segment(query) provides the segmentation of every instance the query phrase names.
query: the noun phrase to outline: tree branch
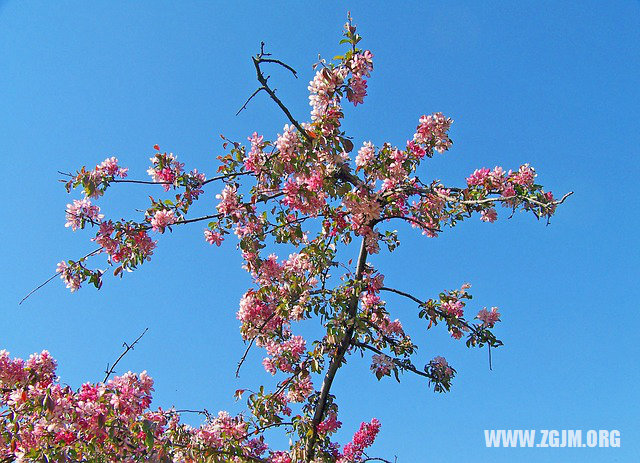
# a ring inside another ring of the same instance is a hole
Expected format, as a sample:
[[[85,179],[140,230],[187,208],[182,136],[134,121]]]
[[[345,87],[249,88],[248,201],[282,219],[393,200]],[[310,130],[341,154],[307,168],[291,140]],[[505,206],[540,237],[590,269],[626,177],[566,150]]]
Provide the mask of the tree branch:
[[[235,374],[236,378],[238,378],[241,367],[246,359],[247,356],[252,346],[256,339],[261,333],[264,328],[275,316],[277,312],[275,312],[269,315],[258,329],[258,333],[253,336],[245,350],[245,351],[238,363],[237,368]]]
[[[287,117],[289,120],[298,130],[308,142],[313,141],[304,128],[301,125],[292,115],[290,111],[276,95],[275,90],[270,87],[268,83],[268,77],[265,77],[260,66],[263,63],[273,63],[281,65],[292,72],[297,78],[297,74],[294,69],[279,60],[263,58],[270,55],[264,52],[264,42],[261,42],[261,50],[259,54],[252,58],[253,63],[256,71],[256,76],[261,86],[252,96],[252,97],[262,89],[267,92],[273,101],[277,104]]]
[[[265,90],[266,92],[266,87],[259,87],[259,88],[255,90],[252,94],[245,102],[239,110],[237,111],[236,116],[237,116],[246,108],[248,104],[259,92]]]
[[[22,299],[17,305],[21,305],[25,301],[33,294],[53,280],[57,276],[61,273],[57,271],[55,274],[50,277],[45,281],[32,290],[24,297]],[[82,262],[93,255],[101,251],[104,247],[100,247],[84,256],[77,261]]]
[[[352,342],[352,345],[369,350],[380,355],[383,355],[389,358],[399,367],[404,370],[410,371],[421,376],[429,378],[429,377],[426,373],[419,370],[408,360],[401,360],[397,358],[389,356],[382,351],[374,347],[364,343],[360,342]]]
[[[351,323],[347,328],[344,337],[330,363],[324,378],[315,410],[312,422],[311,436],[310,436],[306,446],[306,461],[310,463],[313,459],[315,452],[314,446],[317,435],[317,426],[322,420],[327,403],[328,397],[334,378],[344,359],[344,357],[351,344],[355,327],[355,323]],[[366,239],[362,239],[356,270],[355,282],[361,281],[366,264],[367,253],[366,246]],[[348,317],[347,320],[354,321],[357,311],[359,296],[354,288],[354,293],[350,299],[347,313]]]
[[[105,371],[106,375],[102,383],[106,383],[110,375],[114,372],[114,368],[127,353],[134,348],[134,347],[138,342],[145,334],[149,330],[147,327],[133,343],[129,344],[128,345],[125,341],[122,346],[126,348],[109,369],[109,364],[107,364],[107,368]]]
[[[393,288],[385,287],[381,287],[380,290],[383,291],[391,292],[405,297],[410,299],[420,305],[424,305],[426,303],[425,302],[408,293]]]

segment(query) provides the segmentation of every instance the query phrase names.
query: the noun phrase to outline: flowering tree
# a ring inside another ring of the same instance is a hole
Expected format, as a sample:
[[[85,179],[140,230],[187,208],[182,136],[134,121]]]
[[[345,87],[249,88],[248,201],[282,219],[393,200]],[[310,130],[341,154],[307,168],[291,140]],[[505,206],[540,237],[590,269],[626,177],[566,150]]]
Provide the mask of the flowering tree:
[[[358,48],[361,38],[349,19],[341,43],[349,45],[343,56],[315,64],[316,75],[310,83],[311,122],[298,122],[275,93],[263,72],[264,65],[276,65],[297,72],[262,49],[253,59],[259,87],[247,102],[263,91],[280,107],[289,122],[273,142],[254,132],[247,146],[225,139],[217,174],[209,178],[195,169],[187,171],[177,157],[154,146],[148,180],[131,180],[115,158],[69,175],[66,190],[80,189],[83,196],[66,206],[66,226],[74,230],[93,227],[97,249],[82,258],[58,263],[57,273],[72,292],[89,283],[100,289],[105,271],[89,266],[90,258],[103,255],[117,277],[151,260],[159,235],[178,226],[204,222],[204,240],[217,247],[235,233],[245,266],[255,282],[241,298],[237,315],[247,348],[239,363],[238,371],[252,346],[265,349],[264,369],[279,379],[274,390],[236,391],[237,400],[246,397],[247,412],[234,417],[222,411],[195,429],[181,422],[179,410],[150,409],[153,380],[145,373],[130,373],[95,384],[86,383],[77,392],[59,383],[53,358],[45,351],[24,362],[0,351],[0,457],[7,461],[80,461],[341,462],[388,461],[365,455],[381,427],[375,418],[363,423],[349,442],[342,446],[331,439],[340,426],[338,404],[330,389],[337,373],[353,353],[372,355],[371,371],[378,379],[408,373],[424,377],[436,392],[447,392],[457,371],[441,356],[422,364],[416,358],[417,348],[399,320],[391,320],[381,296],[385,291],[406,297],[427,329],[443,324],[455,340],[465,339],[467,347],[501,346],[492,330],[501,317],[496,307],[464,315],[471,297],[468,283],[428,299],[385,285],[383,271],[367,260],[385,247],[391,252],[400,244],[397,232],[389,228],[392,221],[406,221],[419,233],[432,238],[476,214],[484,222],[495,222],[499,203],[509,211],[524,210],[547,220],[568,195],[557,201],[536,182],[536,171],[526,164],[508,172],[501,167],[476,169],[459,188],[421,180],[416,174],[423,160],[451,149],[452,143],[448,133],[452,120],[440,113],[421,116],[410,140],[403,147],[365,142],[351,160],[354,144],[341,128],[344,98],[357,107],[367,95],[367,80],[373,69],[372,52]],[[152,198],[142,217],[126,221],[106,218],[95,203],[115,183],[160,184],[167,198]],[[190,207],[212,187],[217,192],[215,209],[207,216],[190,217]],[[290,449],[271,449],[265,441],[264,430],[280,427],[292,437]],[[323,335],[312,342],[295,333],[297,321],[314,318],[322,325]],[[356,262],[346,261],[344,251],[355,240],[360,249]],[[294,250],[285,259],[276,255],[276,249]]]

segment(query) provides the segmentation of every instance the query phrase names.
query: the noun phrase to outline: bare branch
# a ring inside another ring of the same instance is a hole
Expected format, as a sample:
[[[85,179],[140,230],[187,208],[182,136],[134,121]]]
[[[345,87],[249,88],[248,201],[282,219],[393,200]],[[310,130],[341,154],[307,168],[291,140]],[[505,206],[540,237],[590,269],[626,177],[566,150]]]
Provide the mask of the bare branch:
[[[347,327],[344,337],[330,363],[322,384],[319,397],[316,406],[312,422],[311,436],[310,436],[306,446],[306,461],[310,463],[313,459],[315,451],[314,446],[317,435],[317,426],[322,420],[332,383],[337,372],[343,361],[345,355],[352,342],[355,326],[354,322]],[[355,281],[361,281],[366,264],[367,252],[365,239],[363,238],[361,244],[356,270]],[[357,313],[358,301],[358,295],[355,291],[349,302],[348,311],[348,320],[354,319]]]
[[[428,230],[435,233],[438,232],[442,232],[442,230],[438,228],[429,227],[428,225],[421,221],[413,217],[408,216],[396,215],[391,215],[387,216],[381,217],[372,222],[376,224],[386,220],[395,219],[400,219],[417,225],[424,229]]]
[[[259,88],[255,90],[252,94],[245,102],[239,110],[237,111],[236,116],[237,116],[246,108],[248,104],[259,92],[264,90],[266,91],[265,87],[259,87]]]
[[[273,101],[277,104],[287,117],[289,120],[298,130],[308,142],[313,141],[304,128],[301,125],[292,115],[290,111],[276,95],[275,90],[270,87],[268,83],[268,77],[265,77],[260,66],[263,62],[280,64],[297,76],[297,75],[294,69],[278,60],[264,58],[264,56],[270,56],[264,52],[264,41],[261,44],[261,50],[259,54],[252,58],[256,72],[256,76],[261,86],[269,95]]]
[[[258,333],[252,337],[243,355],[238,363],[237,368],[235,374],[236,378],[238,378],[241,367],[246,359],[247,356],[255,340],[261,333],[265,326],[275,317],[276,313],[275,312],[268,316],[258,329]]]
[[[54,274],[45,281],[30,291],[26,296],[22,298],[18,304],[19,305],[20,305],[33,294],[46,285],[58,276],[59,272],[57,272]]]
[[[109,364],[107,364],[107,368],[105,371],[106,375],[102,383],[106,383],[110,375],[113,373],[116,366],[127,353],[134,348],[134,347],[138,342],[145,334],[149,330],[147,327],[133,343],[129,344],[128,345],[125,341],[122,346],[126,348],[109,369]]]
[[[365,459],[361,461],[363,462],[376,461],[386,463],[393,463],[389,460],[388,460],[378,457],[370,457],[365,453],[362,454],[365,456]],[[394,463],[397,463],[397,457],[398,456],[394,457]]]
[[[32,290],[24,297],[22,299],[18,304],[19,306],[33,294],[43,287],[49,283],[58,276],[60,272],[56,272],[55,274],[50,277],[45,281]],[[95,254],[101,251],[104,247],[100,247],[84,256],[77,261],[81,262]]]
[[[424,372],[419,370],[408,360],[403,360],[389,356],[382,351],[374,347],[364,343],[360,342],[351,342],[354,346],[369,350],[380,355],[383,355],[389,358],[400,368],[404,370],[410,371],[418,375],[429,378],[429,376]]]
[[[391,292],[405,297],[410,299],[420,305],[424,305],[426,303],[425,302],[408,293],[393,288],[385,287],[381,287],[380,290],[383,291]]]

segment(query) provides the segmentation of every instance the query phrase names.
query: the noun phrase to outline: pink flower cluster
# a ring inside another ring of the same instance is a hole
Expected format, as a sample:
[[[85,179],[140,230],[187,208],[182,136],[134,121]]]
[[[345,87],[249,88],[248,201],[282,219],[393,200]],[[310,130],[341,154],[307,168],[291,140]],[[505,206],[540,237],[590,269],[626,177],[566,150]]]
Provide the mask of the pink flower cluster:
[[[100,223],[104,216],[100,211],[99,207],[91,204],[91,202],[88,198],[84,198],[81,200],[74,200],[72,204],[67,204],[66,213],[66,220],[65,227],[71,227],[73,231],[84,228],[86,222],[92,223],[92,225]]]
[[[283,129],[283,134],[279,135],[275,143],[275,145],[279,152],[279,160],[287,167],[289,167],[286,171],[290,173],[292,169],[288,165],[295,155],[298,147],[298,137],[294,126],[285,125]]]
[[[295,376],[294,379],[290,382],[286,397],[286,400],[293,403],[301,403],[314,392],[314,386],[309,374]]]
[[[66,261],[62,261],[57,264],[56,272],[60,274],[60,277],[70,291],[73,292],[77,290],[81,287],[82,281],[81,275],[72,267],[69,266]]]
[[[244,160],[244,166],[246,170],[259,174],[263,168],[265,160],[263,150],[265,144],[263,136],[259,136],[255,131],[248,139],[251,143],[251,147]]]
[[[484,326],[491,328],[500,320],[500,314],[497,307],[492,307],[490,311],[485,308],[481,309],[478,313],[476,318],[482,321]]]
[[[350,69],[352,76],[349,82],[350,87],[347,91],[347,98],[356,106],[364,102],[364,98],[367,94],[367,82],[365,78],[370,76],[370,73],[373,69],[373,61],[372,63],[373,54],[368,50],[366,50],[361,53],[354,54],[352,59],[349,64]]]
[[[351,221],[352,227],[357,234],[364,235],[371,230],[368,224],[380,217],[382,209],[378,196],[373,196],[363,189],[359,189],[353,191],[343,199],[343,204],[349,213],[349,217]]]
[[[450,148],[452,143],[447,133],[453,121],[452,119],[444,116],[441,112],[437,112],[430,115],[423,115],[419,120],[419,124],[414,135],[413,140],[419,144],[427,147],[427,154],[430,155],[432,150],[442,153]]]
[[[65,185],[68,193],[72,187],[82,186],[86,197],[97,198],[102,195],[111,182],[117,177],[126,178],[128,169],[119,167],[118,161],[114,156],[107,159],[98,165],[92,170],[86,170],[84,167],[73,176]]]
[[[370,423],[362,423],[359,430],[355,433],[351,442],[345,445],[343,451],[343,455],[338,461],[338,463],[351,463],[362,462],[364,455],[364,450],[373,444],[380,428],[380,422],[375,418],[373,418]]]
[[[215,232],[207,229],[205,230],[204,231],[204,235],[205,239],[208,243],[212,245],[215,244],[218,246],[220,246],[224,240],[223,235],[219,232]]]
[[[309,84],[308,89],[310,93],[309,102],[312,107],[311,116],[312,121],[320,121],[326,116],[339,109],[339,105],[338,100],[334,98],[336,88],[342,84],[348,71],[344,67],[339,67],[332,70],[324,67],[315,73],[313,80]]]
[[[379,377],[389,375],[394,368],[394,364],[393,359],[385,355],[381,355],[375,354],[372,358],[371,370]]]
[[[226,216],[230,216],[238,219],[242,213],[240,209],[241,206],[237,191],[237,186],[229,184],[227,184],[221,193],[215,196],[220,201],[217,207],[218,212]]]
[[[467,178],[467,184],[473,191],[485,194],[494,193],[500,193],[503,206],[515,208],[519,203],[524,202],[524,209],[532,209],[531,203],[527,202],[527,198],[534,197],[541,215],[551,216],[555,211],[556,206],[553,202],[554,198],[552,192],[542,192],[539,186],[534,184],[537,175],[532,167],[527,164],[522,164],[518,170],[505,172],[503,168],[498,166],[491,170],[487,168],[477,169]],[[481,220],[487,222],[494,222],[497,218],[497,212],[493,207],[481,210]]]
[[[319,434],[327,434],[336,432],[340,428],[342,424],[337,418],[337,414],[333,411],[328,413],[327,417],[320,423],[318,424],[317,428],[316,428]]]
[[[177,222],[178,219],[175,214],[173,210],[162,209],[155,212],[150,222],[153,230],[162,233],[164,233],[165,228]]]
[[[154,381],[144,372],[138,375],[129,372],[103,383],[94,384],[86,383],[77,391],[59,384],[55,375],[56,363],[47,351],[32,355],[26,362],[21,359],[11,359],[6,351],[0,351],[0,408],[7,412],[0,414],[0,459],[25,463],[32,461],[105,461],[134,463],[140,461],[171,461],[190,463],[206,460],[208,456],[230,455],[229,461],[235,461],[234,455],[259,460],[268,449],[262,438],[250,438],[249,423],[241,416],[233,417],[222,411],[199,428],[183,425],[175,411],[149,411]],[[286,462],[286,453],[273,451],[271,462]]]
[[[454,317],[461,318],[464,314],[463,307],[464,309],[464,303],[458,299],[455,296],[443,302],[441,306],[442,310]]]
[[[247,339],[259,334],[263,331],[268,333],[282,326],[283,320],[274,313],[274,304],[265,302],[260,299],[254,290],[248,290],[240,300],[240,306],[236,317],[241,321],[243,329],[243,336]]]
[[[226,441],[232,442],[241,440],[247,435],[248,425],[241,417],[235,418],[225,411],[220,411],[216,417],[208,423],[203,426],[195,432],[196,438],[205,445],[215,447],[222,447]]]
[[[140,229],[129,223],[124,224],[120,223],[115,224],[110,220],[100,224],[100,229],[93,240],[105,249],[103,250],[108,253],[111,262],[135,265],[149,259],[153,252],[156,246],[156,242],[151,239],[146,231]]]
[[[118,158],[112,157],[107,159],[100,164],[95,167],[94,172],[95,176],[104,178],[109,177],[119,177],[123,178],[127,177],[128,168],[122,168],[118,166]]]
[[[314,170],[308,174],[299,173],[292,178],[288,179],[282,190],[285,195],[281,202],[285,205],[290,208],[312,216],[318,215],[320,211],[326,204],[327,193],[322,190],[324,175],[321,168],[314,168]]]
[[[175,185],[176,181],[183,171],[184,164],[177,161],[177,157],[170,153],[161,153],[158,145],[154,145],[154,149],[158,152],[154,156],[150,158],[152,165],[147,171],[154,182],[162,183],[165,191],[170,189],[171,185]]]
[[[357,167],[361,168],[369,165],[374,158],[375,154],[375,148],[371,142],[364,142],[362,147],[358,151],[355,161]]]
[[[271,374],[276,374],[276,369],[286,372],[293,372],[295,364],[299,362],[301,355],[306,351],[306,341],[300,336],[294,336],[289,339],[280,343],[273,341],[269,341],[266,345],[267,354],[271,357],[266,357],[263,361],[264,368]]]

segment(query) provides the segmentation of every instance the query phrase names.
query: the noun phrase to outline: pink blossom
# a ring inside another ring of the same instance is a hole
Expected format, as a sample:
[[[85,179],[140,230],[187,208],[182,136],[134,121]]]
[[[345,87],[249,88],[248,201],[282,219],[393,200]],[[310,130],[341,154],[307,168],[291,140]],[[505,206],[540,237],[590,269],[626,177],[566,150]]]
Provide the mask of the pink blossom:
[[[124,178],[127,176],[128,168],[120,168],[118,165],[118,158],[112,157],[108,158],[100,164],[96,166],[95,171],[96,175],[103,177],[119,177]]]
[[[245,157],[244,162],[245,169],[246,169],[255,173],[259,173],[261,171],[264,161],[263,153],[262,151],[264,143],[263,144],[264,137],[259,135],[255,132],[248,139],[251,144],[251,148]]]
[[[367,82],[364,78],[354,77],[350,81],[350,85],[352,91],[347,93],[348,99],[350,101],[356,106],[364,102],[364,98],[367,94]]]
[[[364,142],[363,146],[359,150],[355,159],[356,166],[361,167],[365,167],[373,160],[375,153],[375,148],[371,142]]]
[[[442,303],[442,310],[453,316],[458,318],[463,316],[463,311],[464,303],[457,299],[451,299]]]
[[[318,424],[317,428],[317,432],[321,434],[325,434],[332,433],[336,431],[341,427],[342,423],[337,420],[337,414],[334,412],[329,412],[325,420]]]
[[[359,76],[364,76],[369,77],[371,72],[373,69],[373,62],[372,60],[373,56],[372,52],[368,50],[365,50],[360,53],[355,54],[352,59],[350,63],[351,70],[354,75]]]
[[[492,223],[496,221],[497,219],[497,213],[495,209],[494,208],[490,208],[490,209],[483,210],[481,213],[481,220],[485,222],[489,222]]]
[[[467,177],[467,182],[468,186],[482,186],[485,182],[489,175],[491,171],[487,168],[483,168],[481,169],[476,169],[471,176]]]
[[[314,121],[318,121],[327,115],[331,106],[337,106],[337,101],[333,100],[335,89],[339,85],[344,81],[345,74],[343,69],[337,68],[331,71],[326,68],[322,68],[316,72],[314,78],[309,84],[308,89],[310,93],[309,100],[312,107],[311,118]]]
[[[227,216],[232,216],[237,217],[239,213],[240,206],[237,191],[237,187],[234,185],[227,184],[223,190],[220,194],[216,195],[216,199],[221,200],[217,206],[217,211]]]
[[[421,146],[415,142],[413,141],[407,141],[407,151],[411,153],[414,157],[418,159],[422,159],[426,154],[426,150]]]
[[[310,375],[305,375],[301,377],[298,376],[296,381],[292,382],[287,393],[287,401],[294,403],[300,403],[304,401],[314,391],[314,387]]]
[[[152,165],[147,171],[154,182],[163,183],[163,187],[165,191],[169,190],[172,184],[175,186],[177,179],[181,174],[183,170],[184,164],[177,161],[177,157],[171,154],[157,152],[154,156],[150,158]],[[159,147],[155,144],[154,148],[159,151]]]
[[[505,173],[502,167],[497,166],[489,173],[488,178],[491,189],[495,189],[502,190],[505,180]]]
[[[482,321],[484,326],[491,328],[500,320],[500,314],[497,307],[492,307],[490,311],[485,308],[479,311],[476,318]]]
[[[264,360],[263,364],[267,370],[273,374],[275,373],[275,368],[285,372],[293,372],[295,364],[299,362],[302,355],[306,350],[306,340],[300,336],[294,336],[289,339],[281,342],[277,342],[273,340],[267,341],[265,345],[267,352],[271,357]]]
[[[448,132],[453,120],[444,116],[440,111],[427,116],[423,115],[419,120],[419,124],[414,135],[414,141],[420,144],[430,146],[428,147],[441,153],[447,150],[451,147],[452,143],[448,136]]]
[[[292,463],[293,461],[288,453],[280,451],[278,451],[271,454],[268,460],[269,463]]]
[[[288,179],[283,188],[285,195],[281,202],[292,209],[313,216],[317,215],[322,207],[325,206],[327,194],[323,191],[310,192],[305,187],[307,177],[303,176],[298,176],[297,180]],[[311,181],[313,186],[313,179]]]
[[[224,240],[224,239],[221,233],[217,232],[214,232],[210,230],[206,229],[204,232],[205,239],[208,243],[212,245],[215,244],[219,247]]]
[[[264,367],[267,372],[273,375],[275,375],[277,370],[273,359],[269,357],[265,357],[262,363]]]
[[[380,428],[380,422],[375,418],[373,418],[370,423],[362,423],[359,430],[355,433],[351,442],[345,445],[343,452],[343,456],[339,463],[354,462],[360,462],[363,456],[364,449],[372,445]]]
[[[504,188],[501,193],[502,197],[506,198],[510,198],[516,196],[516,192],[513,186],[509,184],[504,187]]]
[[[527,164],[525,164],[519,167],[518,172],[510,174],[514,183],[525,187],[529,187],[533,185],[535,177],[537,176],[534,169]]]
[[[165,227],[170,225],[176,223],[177,219],[173,210],[163,209],[156,211],[151,221],[151,225],[153,230],[164,234]]]
[[[285,125],[283,129],[283,134],[278,136],[275,145],[279,152],[279,158],[281,162],[288,163],[293,159],[295,152],[297,148],[298,140],[295,127],[293,126]]]
[[[550,190],[549,192],[544,193],[544,197],[548,204],[546,211],[547,215],[551,216],[555,211],[557,206],[555,205],[557,204],[553,204],[554,200],[554,198],[553,194]]]
[[[92,224],[97,224],[104,218],[104,214],[100,214],[100,208],[91,204],[91,202],[88,198],[84,198],[81,200],[74,200],[72,204],[67,204],[66,213],[66,220],[65,227],[71,227],[73,231],[83,228],[86,221],[90,222]]]
[[[385,355],[381,355],[375,354],[372,358],[372,363],[370,369],[376,373],[382,376],[389,375],[394,368],[394,364],[392,359]]]
[[[62,261],[57,264],[57,268],[56,272],[60,274],[60,277],[63,281],[68,289],[73,292],[79,289],[83,280],[79,274],[71,267],[69,267],[65,261]]]

